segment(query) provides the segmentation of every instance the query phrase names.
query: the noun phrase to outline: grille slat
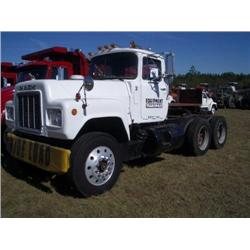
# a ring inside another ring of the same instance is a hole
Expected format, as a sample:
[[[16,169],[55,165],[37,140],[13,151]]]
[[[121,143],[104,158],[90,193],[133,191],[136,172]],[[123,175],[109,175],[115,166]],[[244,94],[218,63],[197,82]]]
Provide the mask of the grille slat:
[[[37,129],[41,130],[41,106],[40,95],[39,93],[35,93],[31,92],[33,93],[19,93],[18,96],[18,109],[19,113],[18,117],[19,126],[25,128]]]

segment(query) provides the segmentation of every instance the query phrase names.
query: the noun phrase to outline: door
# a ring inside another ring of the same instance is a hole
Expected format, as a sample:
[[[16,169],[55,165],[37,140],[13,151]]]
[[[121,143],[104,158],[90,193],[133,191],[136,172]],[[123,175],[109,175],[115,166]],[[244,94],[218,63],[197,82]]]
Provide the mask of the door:
[[[155,58],[149,57],[144,56],[142,60],[142,67],[141,90],[141,114],[142,118],[145,122],[156,121],[161,121],[165,119],[167,114],[167,86],[162,76],[162,65],[161,60]],[[157,68],[160,76],[157,80],[151,80],[150,73],[151,69],[154,69]]]

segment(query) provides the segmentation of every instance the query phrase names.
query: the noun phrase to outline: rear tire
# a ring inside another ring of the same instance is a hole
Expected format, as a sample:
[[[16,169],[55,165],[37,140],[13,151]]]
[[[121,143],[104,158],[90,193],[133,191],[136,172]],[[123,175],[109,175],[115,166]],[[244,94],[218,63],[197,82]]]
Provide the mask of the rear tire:
[[[186,138],[186,144],[188,153],[195,156],[199,156],[203,155],[208,151],[210,144],[211,136],[211,132],[209,123],[205,120],[200,118],[195,118],[197,119],[193,120],[189,127],[187,131]]]
[[[219,149],[223,147],[226,142],[227,136],[227,124],[225,118],[221,116],[215,116],[210,120],[212,134],[211,137],[211,148],[215,149]]]
[[[69,171],[69,174],[72,181],[77,190],[84,196],[87,197],[93,195],[97,195],[102,193],[112,188],[118,178],[122,164],[120,155],[119,150],[119,146],[116,140],[111,136],[107,134],[99,132],[91,132],[80,137],[80,139],[73,145],[71,153],[71,167]]]

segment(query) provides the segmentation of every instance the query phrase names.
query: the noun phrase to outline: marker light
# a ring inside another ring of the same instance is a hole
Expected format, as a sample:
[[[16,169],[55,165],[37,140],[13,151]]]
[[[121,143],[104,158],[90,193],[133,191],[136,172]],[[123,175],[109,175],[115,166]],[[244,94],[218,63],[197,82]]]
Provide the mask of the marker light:
[[[130,44],[130,48],[137,48],[137,46],[135,42],[133,41],[131,41]]]
[[[71,112],[74,117],[77,113],[77,109],[72,109]]]

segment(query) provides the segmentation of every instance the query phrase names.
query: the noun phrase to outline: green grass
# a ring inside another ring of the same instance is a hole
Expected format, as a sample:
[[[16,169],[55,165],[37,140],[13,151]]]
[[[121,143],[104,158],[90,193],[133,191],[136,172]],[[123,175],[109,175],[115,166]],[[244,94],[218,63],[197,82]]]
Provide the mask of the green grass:
[[[64,176],[56,177],[34,167],[23,164],[16,166],[2,156],[1,186],[2,192],[1,202],[2,208],[2,217],[250,217],[250,110],[220,110],[219,114],[224,115],[227,119],[229,131],[227,144],[220,150],[209,150],[205,156],[199,157],[189,157],[178,154],[163,154],[157,158],[136,161],[124,166],[118,181],[112,190],[100,196],[87,198],[80,198],[78,194],[68,186]]]

